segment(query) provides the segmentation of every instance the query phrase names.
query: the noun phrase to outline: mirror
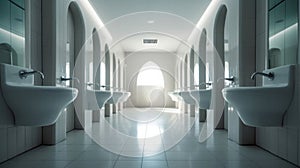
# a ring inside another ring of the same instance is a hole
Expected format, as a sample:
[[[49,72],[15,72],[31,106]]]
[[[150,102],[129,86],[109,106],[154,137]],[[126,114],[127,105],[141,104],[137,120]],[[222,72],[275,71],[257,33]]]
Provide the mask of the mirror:
[[[268,16],[269,20],[268,37],[268,63],[267,68],[272,68],[284,65],[291,64],[297,64],[298,40],[298,0],[268,0]]]
[[[21,66],[25,66],[25,13],[24,0],[1,0],[0,3],[0,59],[0,63],[4,63],[16,65]]]

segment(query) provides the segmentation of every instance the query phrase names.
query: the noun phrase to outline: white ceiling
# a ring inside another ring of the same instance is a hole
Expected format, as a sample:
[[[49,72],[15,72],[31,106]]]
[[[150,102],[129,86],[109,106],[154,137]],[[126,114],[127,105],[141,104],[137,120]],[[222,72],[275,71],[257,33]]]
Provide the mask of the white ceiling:
[[[163,52],[174,52],[174,46],[178,46],[180,45],[180,41],[178,41],[171,37],[164,35],[160,34],[144,33],[143,34],[139,34],[126,38],[126,40],[121,41],[120,44],[123,47],[121,48],[126,48],[126,52],[144,52],[142,51],[149,52],[156,52],[154,51]],[[143,39],[149,37],[152,39],[158,39],[158,43],[156,44],[143,44]]]
[[[121,45],[125,52],[132,52],[147,49],[148,51],[165,50],[169,52],[175,52],[181,42],[186,40],[209,4],[212,0],[190,0],[188,1],[180,0],[108,0],[89,0],[112,36],[114,45]],[[142,45],[142,38],[157,38],[159,42],[157,45]]]

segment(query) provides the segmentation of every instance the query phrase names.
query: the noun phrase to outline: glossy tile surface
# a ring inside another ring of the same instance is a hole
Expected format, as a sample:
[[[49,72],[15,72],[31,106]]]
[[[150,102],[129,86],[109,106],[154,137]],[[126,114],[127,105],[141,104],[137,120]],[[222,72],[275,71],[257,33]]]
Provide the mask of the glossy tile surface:
[[[137,126],[142,123],[137,122],[139,114],[144,119],[148,116],[152,117],[156,113],[149,114],[151,111],[134,115],[134,111],[129,111],[129,116],[138,117],[131,121],[119,114],[105,119],[111,126],[127,135],[127,139],[109,139],[111,132],[107,132],[107,137],[101,137],[102,142],[113,147],[121,144],[122,146],[118,153],[113,153],[105,149],[96,143],[88,134],[81,130],[75,130],[68,133],[66,140],[54,146],[41,146],[1,164],[0,168],[20,168],[24,167],[37,168],[79,168],[83,167],[94,168],[153,168],[180,168],[184,167],[189,168],[197,167],[210,168],[250,168],[255,167],[262,168],[266,167],[281,168],[294,168],[296,166],[289,163],[256,146],[241,146],[227,139],[227,131],[223,130],[215,130],[208,140],[202,143],[198,142],[199,135],[202,125],[196,122],[182,140],[170,149],[165,149],[168,144],[168,135],[172,137],[176,131],[171,134],[164,135],[163,133],[168,130],[169,124],[174,116],[161,113],[159,118],[152,123],[143,123],[142,126]],[[124,156],[123,154],[131,153],[141,157],[132,157]],[[146,156],[154,151],[162,151],[157,154],[152,156]],[[154,135],[161,137],[159,138],[150,138]],[[183,117],[187,119],[191,117],[187,116]],[[99,122],[94,124],[102,125]],[[141,136],[141,138],[136,137]]]
[[[102,110],[100,117],[100,122],[93,122],[87,123],[86,132],[95,142],[105,149],[112,152],[123,156],[136,157],[152,156],[163,152],[171,148],[184,138],[184,137],[194,125],[195,118],[183,113],[176,109],[166,108],[129,108],[131,109],[126,109],[117,115],[113,115],[113,117],[105,118]]]

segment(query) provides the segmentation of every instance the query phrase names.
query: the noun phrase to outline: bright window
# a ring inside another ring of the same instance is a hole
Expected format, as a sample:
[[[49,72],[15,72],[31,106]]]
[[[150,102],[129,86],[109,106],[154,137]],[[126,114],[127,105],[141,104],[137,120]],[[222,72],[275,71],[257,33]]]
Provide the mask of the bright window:
[[[194,67],[194,85],[198,85],[199,83],[199,65],[197,62]]]
[[[105,86],[106,84],[105,85],[106,77],[105,65],[102,61],[101,64],[100,73],[101,71],[100,76],[100,84],[101,86]]]
[[[225,78],[229,78],[229,62],[226,61],[225,63],[225,67],[224,76]],[[225,81],[225,85],[229,85],[231,82],[226,80]]]
[[[93,83],[93,79],[94,81],[93,76],[93,62],[90,62],[89,65],[88,78],[88,82]]]
[[[210,82],[210,75],[209,77],[210,73],[209,71],[210,67],[209,69],[209,63],[206,63],[206,82]]]
[[[153,62],[149,61],[150,62],[145,63],[141,69],[140,70],[137,79],[137,86],[151,86],[164,87],[164,80],[162,72],[158,65]]]

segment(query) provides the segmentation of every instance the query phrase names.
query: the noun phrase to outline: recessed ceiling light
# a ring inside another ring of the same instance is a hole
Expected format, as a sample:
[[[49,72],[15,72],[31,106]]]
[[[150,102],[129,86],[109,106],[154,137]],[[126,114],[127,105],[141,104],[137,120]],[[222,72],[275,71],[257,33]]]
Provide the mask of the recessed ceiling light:
[[[156,21],[152,20],[148,20],[147,22],[148,24],[152,24]]]

